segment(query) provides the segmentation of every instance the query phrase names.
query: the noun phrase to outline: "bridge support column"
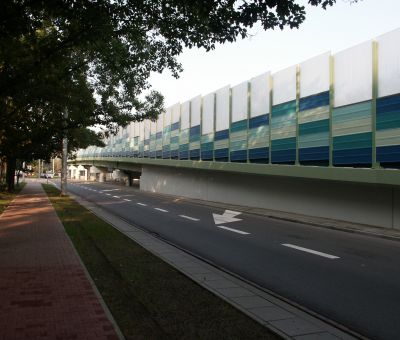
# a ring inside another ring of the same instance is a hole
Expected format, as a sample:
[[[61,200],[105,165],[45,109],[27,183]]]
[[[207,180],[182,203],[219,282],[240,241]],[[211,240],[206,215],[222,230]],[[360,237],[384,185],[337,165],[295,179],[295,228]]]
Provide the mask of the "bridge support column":
[[[99,174],[99,182],[106,182],[106,176],[107,172],[103,171],[102,170]]]
[[[91,166],[89,165],[84,165],[85,171],[86,169],[85,177],[85,181],[89,181],[90,179],[90,170]]]

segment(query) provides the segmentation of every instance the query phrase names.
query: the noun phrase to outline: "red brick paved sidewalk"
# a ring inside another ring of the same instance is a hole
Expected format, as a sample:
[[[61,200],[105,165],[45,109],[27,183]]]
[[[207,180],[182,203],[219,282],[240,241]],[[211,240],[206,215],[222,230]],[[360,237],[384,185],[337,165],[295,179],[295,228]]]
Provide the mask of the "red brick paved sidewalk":
[[[30,182],[0,217],[0,339],[118,339],[115,329],[105,312],[66,233],[51,204],[39,183]]]

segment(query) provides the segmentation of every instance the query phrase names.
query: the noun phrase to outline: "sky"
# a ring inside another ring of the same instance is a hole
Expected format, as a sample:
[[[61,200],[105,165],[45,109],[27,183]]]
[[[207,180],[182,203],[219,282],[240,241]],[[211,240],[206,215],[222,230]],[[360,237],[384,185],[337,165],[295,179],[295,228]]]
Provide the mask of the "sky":
[[[326,10],[306,5],[306,19],[299,29],[279,29],[264,31],[260,28],[252,29],[252,36],[234,43],[228,43],[217,46],[215,50],[207,52],[201,49],[185,49],[178,59],[181,63],[184,69],[179,79],[173,78],[168,71],[158,74],[152,74],[150,81],[153,88],[159,91],[164,95],[166,108],[178,102],[184,102],[198,95],[205,95],[227,85],[233,86],[265,72],[269,71],[273,73],[304,61],[322,53],[329,51],[336,53],[350,47],[374,38],[382,34],[400,27],[400,0],[363,0],[352,5],[348,0],[337,0],[337,4]],[[299,3],[306,4],[307,0],[299,0]]]

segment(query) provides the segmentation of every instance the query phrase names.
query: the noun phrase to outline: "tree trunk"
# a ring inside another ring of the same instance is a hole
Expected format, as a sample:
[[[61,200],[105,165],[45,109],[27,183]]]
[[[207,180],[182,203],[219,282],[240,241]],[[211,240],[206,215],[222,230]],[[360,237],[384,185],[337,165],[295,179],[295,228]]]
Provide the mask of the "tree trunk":
[[[11,158],[7,158],[7,160],[6,167],[7,165],[6,173],[6,177],[7,189],[9,192],[13,192],[15,187],[15,178],[16,162],[16,158],[10,157]]]

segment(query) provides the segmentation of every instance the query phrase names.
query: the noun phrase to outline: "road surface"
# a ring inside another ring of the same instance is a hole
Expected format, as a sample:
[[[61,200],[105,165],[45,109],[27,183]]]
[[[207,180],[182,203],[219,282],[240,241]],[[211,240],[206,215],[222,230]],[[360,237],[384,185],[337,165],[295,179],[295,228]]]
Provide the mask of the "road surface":
[[[163,238],[221,267],[347,327],[369,338],[391,340],[400,338],[400,242],[334,230],[326,229],[254,215],[246,214],[189,202],[175,197],[141,192],[136,189],[109,184],[82,182],[69,184],[69,191],[99,205],[137,226],[159,235]]]

